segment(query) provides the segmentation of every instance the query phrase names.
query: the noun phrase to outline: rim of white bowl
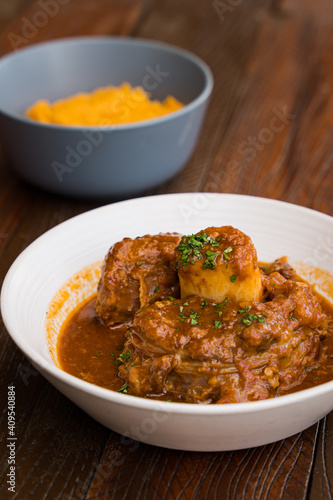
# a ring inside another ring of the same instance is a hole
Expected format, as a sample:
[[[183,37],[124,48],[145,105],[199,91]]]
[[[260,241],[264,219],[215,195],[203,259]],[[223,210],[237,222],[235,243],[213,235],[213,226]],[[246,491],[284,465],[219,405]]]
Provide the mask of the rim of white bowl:
[[[320,397],[333,391],[333,380],[317,386],[274,398],[251,402],[220,404],[205,404],[177,403],[158,400],[151,400],[133,396],[106,389],[80,379],[65,372],[56,366],[47,361],[39,354],[24,340],[20,337],[20,333],[13,327],[11,317],[7,313],[8,297],[11,283],[22,262],[39,244],[40,240],[49,238],[64,227],[75,223],[80,218],[89,217],[111,206],[126,204],[136,204],[145,201],[151,202],[163,198],[187,198],[196,194],[211,197],[217,196],[227,198],[254,200],[264,205],[287,206],[296,211],[314,215],[325,220],[333,225],[333,217],[310,208],[283,201],[268,198],[237,194],[221,193],[179,193],[156,195],[126,200],[99,207],[80,214],[69,219],[48,230],[31,243],[15,260],[9,269],[3,282],[0,298],[0,305],[3,321],[9,335],[22,352],[28,356],[34,364],[38,366],[43,376],[43,371],[79,390],[93,396],[113,403],[144,410],[163,410],[175,414],[183,414],[212,417],[234,414],[250,413],[281,408],[285,406],[296,405],[306,401],[315,396]]]
[[[3,110],[0,106],[0,111],[2,114],[26,124],[37,127],[48,128],[63,131],[78,131],[85,130],[109,132],[119,130],[130,130],[136,128],[144,128],[155,124],[167,122],[180,116],[189,113],[209,99],[214,86],[214,79],[212,71],[205,61],[195,54],[187,50],[168,43],[142,38],[92,35],[90,36],[67,37],[49,41],[36,43],[30,46],[22,48],[14,53],[7,54],[0,58],[0,72],[5,64],[11,59],[22,56],[27,51],[43,50],[43,48],[49,45],[74,45],[80,43],[96,44],[101,42],[110,43],[110,45],[124,44],[127,45],[140,45],[144,46],[157,47],[170,53],[179,55],[193,62],[202,72],[205,78],[205,84],[203,89],[199,95],[193,100],[182,108],[171,113],[155,118],[125,124],[98,126],[69,126],[45,123],[30,119],[23,116]]]

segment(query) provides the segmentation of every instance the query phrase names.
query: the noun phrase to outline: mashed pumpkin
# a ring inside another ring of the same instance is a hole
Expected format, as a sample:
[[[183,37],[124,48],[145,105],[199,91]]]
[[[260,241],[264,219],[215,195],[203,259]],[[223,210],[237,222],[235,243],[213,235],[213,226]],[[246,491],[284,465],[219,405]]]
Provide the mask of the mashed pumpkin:
[[[90,93],[80,93],[58,101],[51,103],[45,100],[40,100],[27,110],[26,115],[31,119],[46,123],[74,126],[97,126],[122,124],[155,118],[175,111],[183,107],[183,104],[170,95],[162,102],[154,100],[150,100],[150,95],[141,87],[136,87],[132,88],[130,84],[125,83],[118,87],[111,86],[103,88],[99,88]]]

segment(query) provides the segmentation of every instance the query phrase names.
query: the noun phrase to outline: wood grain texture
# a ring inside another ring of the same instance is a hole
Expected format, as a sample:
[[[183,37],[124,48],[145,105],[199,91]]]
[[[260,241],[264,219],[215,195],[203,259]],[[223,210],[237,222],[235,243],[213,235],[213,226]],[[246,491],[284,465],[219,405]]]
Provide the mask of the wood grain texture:
[[[241,193],[281,199],[333,214],[332,160],[333,156],[332,128],[333,112],[333,5],[331,0],[249,0],[245,1],[167,0],[59,0],[57,13],[49,16],[44,26],[24,33],[24,26],[35,22],[41,9],[41,0],[0,0],[0,55],[33,43],[60,37],[99,34],[131,35],[165,41],[190,50],[202,57],[212,68],[215,80],[214,92],[199,142],[191,160],[179,175],[167,183],[143,194],[208,191]],[[0,497],[6,499],[144,499],[313,500],[333,498],[333,414],[301,433],[279,442],[248,450],[217,453],[194,453],[162,449],[127,439],[99,425],[48,384],[27,361],[10,339],[1,321],[0,326],[0,375],[2,383],[0,394]],[[103,203],[67,199],[45,193],[22,182],[11,171],[5,159],[0,156],[0,282],[17,255],[38,236],[56,224]],[[17,398],[17,492],[14,496],[6,490],[7,387],[15,383]]]
[[[126,499],[139,498],[144,500],[157,499],[204,499],[247,500],[275,498],[294,499],[305,499],[306,484],[302,484],[299,479],[310,467],[314,445],[316,426],[298,435],[273,444],[252,449],[232,452],[210,453],[184,452],[172,450],[165,450],[128,440],[126,444],[126,454],[120,454],[119,443],[115,443],[113,436],[106,446],[93,482],[90,487],[87,498],[91,500],[95,498]]]

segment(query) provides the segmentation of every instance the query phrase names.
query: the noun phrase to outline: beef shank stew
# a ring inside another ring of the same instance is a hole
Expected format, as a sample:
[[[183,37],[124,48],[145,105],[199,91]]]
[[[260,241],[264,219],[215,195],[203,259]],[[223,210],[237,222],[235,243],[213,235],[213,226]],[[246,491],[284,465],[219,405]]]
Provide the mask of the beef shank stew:
[[[136,396],[177,402],[209,404],[235,403],[267,399],[312,386],[333,379],[333,312],[328,303],[314,292],[313,287],[302,280],[283,257],[267,265],[258,265],[256,250],[249,236],[230,226],[208,228],[194,235],[162,234],[131,239],[127,238],[113,245],[105,258],[96,296],[75,310],[64,324],[58,340],[58,357],[62,369],[85,380],[110,389]]]

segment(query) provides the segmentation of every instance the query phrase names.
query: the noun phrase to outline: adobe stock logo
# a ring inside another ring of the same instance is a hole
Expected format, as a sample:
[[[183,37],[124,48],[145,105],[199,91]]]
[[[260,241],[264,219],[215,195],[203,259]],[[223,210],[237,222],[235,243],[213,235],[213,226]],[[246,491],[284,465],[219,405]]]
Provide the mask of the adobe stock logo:
[[[68,4],[70,0],[39,0],[37,3],[39,9],[35,11],[33,15],[29,18],[25,16],[21,18],[20,34],[12,32],[8,33],[7,37],[10,42],[13,49],[15,50],[22,46],[27,45],[37,34],[39,30],[47,25],[49,21],[49,19],[55,17],[58,13],[61,6]]]
[[[90,156],[94,148],[98,147],[103,141],[103,134],[101,130],[93,131],[86,130],[81,133],[86,138],[79,141],[74,147],[67,145],[65,149],[65,155],[64,164],[57,161],[53,161],[51,165],[59,182],[63,182],[63,177],[65,173],[72,173],[76,167],[78,167],[82,162],[84,158]]]

